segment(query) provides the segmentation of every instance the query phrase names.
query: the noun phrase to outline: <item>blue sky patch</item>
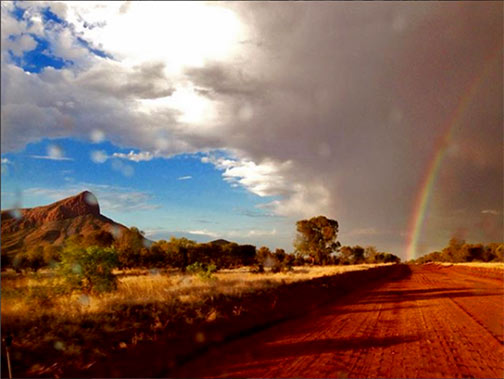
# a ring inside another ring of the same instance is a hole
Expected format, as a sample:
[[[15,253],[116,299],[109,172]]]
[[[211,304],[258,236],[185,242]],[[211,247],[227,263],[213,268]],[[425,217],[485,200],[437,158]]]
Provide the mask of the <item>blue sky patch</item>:
[[[34,34],[29,34],[34,38],[37,43],[36,48],[30,51],[24,52],[22,57],[17,56],[10,51],[9,52],[10,57],[15,64],[24,70],[33,73],[38,73],[46,67],[52,67],[58,69],[60,69],[65,66],[72,65],[72,61],[68,60],[52,55],[49,42],[46,40]]]
[[[96,193],[104,214],[125,225],[138,227],[150,233],[154,238],[168,238],[172,235],[194,234],[195,239],[208,240],[215,236],[226,237],[225,232],[234,231],[231,237],[236,241],[251,242],[240,237],[240,231],[257,230],[273,230],[278,218],[270,217],[268,212],[260,208],[261,204],[273,201],[275,197],[260,197],[239,186],[233,186],[222,179],[222,171],[217,169],[212,164],[200,162],[203,154],[183,154],[169,158],[157,158],[138,162],[114,157],[114,153],[138,153],[139,149],[121,148],[109,142],[93,143],[71,138],[45,139],[38,142],[28,144],[23,151],[1,155],[8,160],[7,170],[2,170],[1,199],[3,209],[10,208],[19,203],[23,207],[31,207],[50,203],[56,200],[88,190]],[[98,151],[106,158],[100,163],[93,159],[93,153]],[[217,155],[225,156],[221,150]]]

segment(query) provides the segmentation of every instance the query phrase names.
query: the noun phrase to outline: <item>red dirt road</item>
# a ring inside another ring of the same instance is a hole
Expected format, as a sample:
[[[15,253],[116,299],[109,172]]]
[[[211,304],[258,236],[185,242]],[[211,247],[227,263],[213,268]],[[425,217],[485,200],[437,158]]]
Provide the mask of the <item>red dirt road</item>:
[[[429,377],[504,378],[504,294],[503,281],[498,278],[475,276],[469,271],[434,265],[411,266],[411,276],[383,284],[376,288],[353,292],[331,305],[298,319],[288,321],[258,333],[215,348],[189,362],[176,371],[167,375],[174,377],[405,377],[424,378]]]

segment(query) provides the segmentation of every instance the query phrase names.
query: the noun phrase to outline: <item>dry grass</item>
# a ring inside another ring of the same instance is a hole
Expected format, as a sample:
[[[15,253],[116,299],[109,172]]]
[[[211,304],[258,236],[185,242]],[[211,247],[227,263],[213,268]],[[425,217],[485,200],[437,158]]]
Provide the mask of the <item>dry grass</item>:
[[[57,288],[61,283],[50,271],[22,276],[12,272],[2,273],[2,287],[1,310],[2,318],[18,317],[24,319],[43,315],[61,318],[73,318],[93,314],[98,314],[111,311],[115,305],[136,305],[179,302],[197,305],[210,296],[221,295],[233,296],[276,287],[276,286],[301,280],[307,280],[328,275],[333,275],[348,271],[367,269],[376,265],[364,264],[349,266],[295,267],[292,272],[255,274],[249,272],[248,268],[221,271],[214,274],[214,279],[204,280],[196,276],[184,275],[174,271],[161,273],[159,271],[133,270],[118,273],[120,277],[117,290],[111,293],[92,295],[84,295],[79,293],[59,294]]]
[[[367,269],[377,265],[358,265],[354,266],[297,267],[292,272],[253,274],[247,268],[220,271],[211,279],[203,279],[197,276],[183,275],[175,271],[143,270],[134,270],[119,273],[118,289],[112,293],[98,294],[69,293],[61,290],[61,281],[49,270],[38,274],[19,275],[12,272],[2,272],[1,320],[3,333],[14,335],[13,347],[19,351],[23,351],[22,360],[18,365],[25,368],[29,376],[45,375],[47,367],[40,363],[41,357],[50,356],[53,360],[55,349],[59,352],[58,365],[70,364],[76,367],[83,367],[95,357],[107,355],[111,349],[118,349],[133,345],[142,340],[155,340],[158,334],[169,325],[188,324],[213,321],[217,318],[230,316],[219,314],[215,308],[221,299],[228,299],[233,303],[243,295],[271,289],[283,284],[351,271]],[[51,372],[58,374],[53,363]]]

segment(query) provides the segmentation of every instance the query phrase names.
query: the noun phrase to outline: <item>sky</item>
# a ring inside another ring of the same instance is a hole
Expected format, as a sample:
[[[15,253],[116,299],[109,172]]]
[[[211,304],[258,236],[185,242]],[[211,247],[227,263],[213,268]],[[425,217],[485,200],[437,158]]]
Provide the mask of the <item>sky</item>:
[[[153,239],[186,236],[201,242],[219,238],[292,251],[296,220],[322,215],[338,220],[341,244],[371,246],[409,259],[444,247],[453,236],[472,242],[503,241],[503,2],[215,2],[1,2],[1,203],[2,209],[39,206],[88,189],[96,194],[103,214],[128,226],[137,226]]]

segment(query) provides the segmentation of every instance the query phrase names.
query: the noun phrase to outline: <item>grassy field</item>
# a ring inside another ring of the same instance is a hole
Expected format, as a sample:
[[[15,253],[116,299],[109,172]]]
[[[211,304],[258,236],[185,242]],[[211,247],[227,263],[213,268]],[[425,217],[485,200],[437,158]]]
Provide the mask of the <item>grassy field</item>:
[[[1,300],[2,334],[13,336],[13,351],[23,352],[18,357],[14,356],[14,370],[24,369],[28,375],[38,376],[47,374],[58,375],[58,369],[66,365],[84,367],[96,357],[107,355],[110,351],[127,348],[143,340],[156,340],[162,331],[182,322],[189,325],[202,322],[211,323],[220,318],[229,318],[243,311],[239,301],[229,310],[232,314],[224,314],[215,307],[216,299],[237,299],[247,294],[271,290],[280,285],[351,271],[366,269],[377,265],[357,265],[351,266],[295,267],[292,272],[253,274],[246,268],[216,272],[211,279],[204,279],[197,276],[185,275],[176,271],[138,270],[117,273],[119,280],[117,291],[101,294],[69,293],[63,290],[59,279],[50,271],[24,275],[8,272],[2,272],[2,295]],[[45,356],[51,356],[51,361],[47,362]]]

